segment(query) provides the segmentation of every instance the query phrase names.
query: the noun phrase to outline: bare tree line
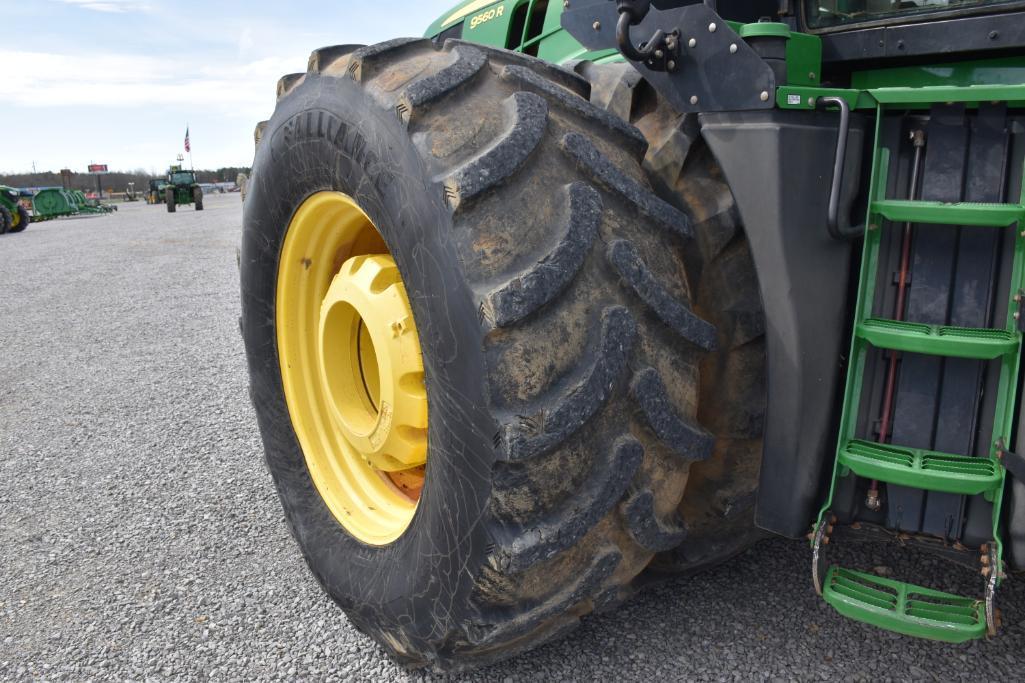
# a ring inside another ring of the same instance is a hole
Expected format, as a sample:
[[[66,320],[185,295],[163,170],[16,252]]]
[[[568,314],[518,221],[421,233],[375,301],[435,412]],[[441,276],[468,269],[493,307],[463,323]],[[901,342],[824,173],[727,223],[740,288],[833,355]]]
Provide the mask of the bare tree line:
[[[137,191],[144,191],[151,179],[164,177],[164,175],[154,175],[142,169],[131,171],[120,171],[103,174],[101,182],[104,191],[123,192],[134,181]],[[58,187],[62,186],[62,180],[59,172],[46,172],[5,174],[0,173],[0,184],[21,188]],[[213,170],[196,170],[197,181],[202,183],[225,182],[234,182],[240,172],[249,173],[249,167],[223,167]],[[71,189],[79,189],[85,191],[94,191],[97,187],[96,176],[86,173],[74,173],[71,177]]]

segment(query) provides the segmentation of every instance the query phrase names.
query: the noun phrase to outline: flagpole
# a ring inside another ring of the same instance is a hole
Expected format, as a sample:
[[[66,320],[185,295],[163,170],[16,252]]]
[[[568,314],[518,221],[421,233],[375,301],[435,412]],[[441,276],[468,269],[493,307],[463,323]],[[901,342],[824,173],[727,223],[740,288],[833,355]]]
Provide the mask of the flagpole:
[[[191,148],[191,142],[189,139],[189,151],[188,149],[190,164],[190,169],[194,174],[194,165],[192,157]],[[187,138],[190,132],[190,127],[187,121]]]

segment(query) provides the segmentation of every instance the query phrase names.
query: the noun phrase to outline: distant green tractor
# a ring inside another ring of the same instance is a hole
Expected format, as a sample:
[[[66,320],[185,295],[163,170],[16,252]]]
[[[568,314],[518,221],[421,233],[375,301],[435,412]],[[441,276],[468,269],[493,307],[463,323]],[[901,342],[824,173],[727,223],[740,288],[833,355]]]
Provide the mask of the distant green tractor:
[[[181,205],[194,203],[197,211],[203,211],[203,192],[196,180],[195,173],[191,171],[185,171],[179,166],[171,166],[168,172],[167,181],[162,189],[168,212],[175,212],[177,205]]]
[[[157,179],[151,179],[149,182],[149,187],[146,196],[146,200],[147,204],[153,205],[164,202],[164,191],[163,193],[164,181]]]
[[[28,211],[20,202],[20,194],[17,190],[8,186],[0,185],[0,235],[9,232],[21,232],[28,226],[30,219]]]

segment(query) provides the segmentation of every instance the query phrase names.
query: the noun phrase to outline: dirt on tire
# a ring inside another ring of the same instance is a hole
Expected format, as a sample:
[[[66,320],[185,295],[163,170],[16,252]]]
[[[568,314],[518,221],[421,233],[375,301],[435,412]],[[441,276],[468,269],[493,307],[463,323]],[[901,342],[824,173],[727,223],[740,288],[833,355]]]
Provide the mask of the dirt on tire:
[[[692,176],[696,183],[720,184],[714,195],[693,186],[676,205],[655,193],[644,165],[649,142],[638,128],[590,100],[592,84],[578,74],[519,54],[461,42],[402,39],[367,47],[339,46],[314,51],[307,72],[281,78],[275,115],[256,129],[257,153],[247,199],[241,256],[243,326],[254,402],[271,471],[289,524],[315,576],[355,623],[405,664],[451,671],[498,661],[563,634],[591,612],[612,608],[634,590],[636,578],[657,556],[669,562],[697,537],[690,568],[723,556],[711,538],[736,529],[742,537],[730,549],[750,542],[748,504],[757,480],[764,379],[759,373],[760,308],[749,297],[753,270],[732,204],[720,208],[722,179]],[[388,546],[365,546],[347,534],[326,511],[311,482],[283,398],[275,341],[274,285],[281,245],[292,213],[306,196],[326,189],[350,194],[372,217],[400,268],[421,337],[429,408],[427,481],[417,514],[405,534]]]
[[[686,212],[693,223],[700,261],[689,260],[696,310],[716,326],[724,343],[717,353],[707,355],[702,364],[698,418],[716,437],[715,455],[707,461],[693,464],[680,512],[689,529],[686,542],[657,557],[650,566],[658,571],[691,572],[730,558],[768,535],[754,527],[753,518],[760,469],[766,400],[765,324],[760,292],[750,248],[731,191],[716,160],[702,138],[697,114],[678,114],[629,63],[597,65],[586,61],[569,65],[591,82],[591,102],[639,128],[649,143],[643,164],[656,194]]]

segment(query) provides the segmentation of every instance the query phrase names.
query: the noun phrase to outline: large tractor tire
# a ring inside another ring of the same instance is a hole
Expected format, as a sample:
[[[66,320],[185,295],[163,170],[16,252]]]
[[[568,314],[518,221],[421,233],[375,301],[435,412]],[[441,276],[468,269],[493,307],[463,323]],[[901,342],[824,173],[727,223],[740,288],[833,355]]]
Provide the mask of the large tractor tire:
[[[713,458],[691,465],[687,490],[679,510],[688,527],[687,541],[656,557],[650,568],[660,571],[692,571],[726,560],[767,536],[754,525],[754,508],[760,472],[766,402],[766,355],[764,314],[754,264],[735,202],[721,170],[701,136],[697,114],[680,114],[650,86],[630,64],[622,63],[599,65],[587,61],[569,65],[591,83],[591,102],[637,127],[649,142],[643,164],[656,194],[689,214],[702,259],[691,269],[695,312],[715,325],[724,344],[719,353],[706,356],[702,364],[698,420],[717,437]]]
[[[12,215],[6,207],[0,205],[0,235],[5,234],[9,231],[13,221]]]
[[[201,211],[204,209],[203,202],[203,192],[201,188],[195,187],[192,191],[193,201],[195,205],[195,211]]]
[[[16,213],[12,214],[12,221],[9,231],[13,233],[23,232],[28,226],[31,220],[31,218],[26,208],[19,204],[16,208]]]
[[[338,46],[314,51],[307,72],[281,78],[275,115],[256,130],[257,151],[245,209],[241,257],[242,325],[254,402],[267,459],[289,526],[315,576],[355,624],[408,666],[452,670],[494,662],[563,634],[587,614],[619,603],[654,557],[688,541],[679,511],[685,491],[703,505],[715,497],[687,477],[699,463],[730,462],[702,396],[748,395],[747,387],[705,391],[704,369],[720,382],[762,382],[750,372],[730,372],[742,326],[717,329],[708,319],[734,320],[717,309],[734,301],[725,281],[717,280],[721,303],[709,292],[699,313],[693,293],[708,272],[750,278],[724,264],[743,236],[727,237],[718,251],[695,239],[695,220],[654,194],[642,168],[647,142],[637,129],[589,102],[590,84],[577,74],[513,53],[448,40],[440,49],[427,40],[403,39],[368,47]],[[710,472],[701,486],[719,485]]]
[[[167,212],[171,213],[176,212],[176,200],[175,193],[174,189],[170,187],[165,190],[165,199],[167,210]]]

